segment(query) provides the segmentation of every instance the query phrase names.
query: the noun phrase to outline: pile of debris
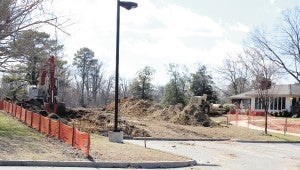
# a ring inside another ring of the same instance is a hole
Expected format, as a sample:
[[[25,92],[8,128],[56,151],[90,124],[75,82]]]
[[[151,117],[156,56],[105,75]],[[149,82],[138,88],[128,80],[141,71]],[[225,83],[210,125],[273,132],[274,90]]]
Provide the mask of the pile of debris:
[[[133,116],[139,118],[148,118],[156,120],[165,121],[183,125],[201,125],[206,127],[211,126],[217,125],[205,114],[196,105],[190,104],[185,107],[181,104],[165,106],[165,107],[152,101],[148,100],[144,100],[133,98],[123,98],[119,102],[120,115],[127,116]],[[105,107],[105,110],[110,111],[114,111],[114,101]]]
[[[72,110],[72,111],[74,115],[72,120],[69,124],[73,124],[82,131],[84,131],[92,133],[96,132],[101,134],[106,135],[108,131],[112,131],[114,127],[114,116],[113,112],[108,112],[103,109],[84,109],[80,109]],[[124,120],[120,120],[119,123],[119,128],[126,134],[133,137],[148,137],[150,136],[148,132],[143,129],[137,127],[131,122]]]
[[[218,125],[214,122],[195,105],[191,104],[184,107],[181,103],[174,106],[163,106],[152,101],[148,100],[142,100],[134,98],[124,98],[119,101],[119,108],[120,118],[118,126],[125,134],[134,137],[149,137],[150,135],[144,128],[130,119],[130,118],[139,119],[155,120],[163,122],[166,122],[184,125],[192,125],[209,127]],[[113,102],[102,108],[90,108],[88,109],[84,108],[68,110],[68,115],[69,115],[66,119],[71,120],[70,123],[74,125],[82,131],[102,133],[102,134],[106,135],[108,131],[112,131],[114,128],[114,112],[115,106]]]

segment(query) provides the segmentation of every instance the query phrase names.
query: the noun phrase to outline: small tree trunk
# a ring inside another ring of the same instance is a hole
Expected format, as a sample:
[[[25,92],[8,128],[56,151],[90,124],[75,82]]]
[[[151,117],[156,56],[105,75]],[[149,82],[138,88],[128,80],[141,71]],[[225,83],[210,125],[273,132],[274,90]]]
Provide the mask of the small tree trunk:
[[[268,133],[268,130],[267,132],[268,128],[268,109],[265,109],[265,135],[269,134]]]

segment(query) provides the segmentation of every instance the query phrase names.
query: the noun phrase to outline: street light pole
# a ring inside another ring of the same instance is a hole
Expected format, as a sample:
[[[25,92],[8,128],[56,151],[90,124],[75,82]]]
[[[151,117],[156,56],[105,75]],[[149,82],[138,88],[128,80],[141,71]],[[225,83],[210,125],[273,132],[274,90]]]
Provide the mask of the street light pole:
[[[114,132],[119,132],[118,125],[118,114],[119,92],[119,54],[119,48],[120,24],[120,7],[122,7],[128,10],[135,8],[139,5],[138,4],[134,2],[129,2],[117,0],[117,15],[116,32],[116,65],[115,82],[115,107],[114,128]]]
[[[116,132],[120,131],[118,129],[118,105],[119,91],[118,87],[119,81],[119,39],[120,15],[120,2],[121,1],[117,0],[117,15],[116,32],[116,61],[115,84],[115,109],[114,126],[114,131]]]

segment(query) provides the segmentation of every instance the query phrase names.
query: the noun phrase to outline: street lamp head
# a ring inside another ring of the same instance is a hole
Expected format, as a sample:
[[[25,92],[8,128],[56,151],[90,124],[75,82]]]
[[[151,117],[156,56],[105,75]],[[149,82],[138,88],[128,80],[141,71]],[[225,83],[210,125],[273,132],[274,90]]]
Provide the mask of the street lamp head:
[[[130,10],[134,8],[138,7],[138,4],[134,2],[132,2],[120,1],[119,4],[120,6],[128,10]]]

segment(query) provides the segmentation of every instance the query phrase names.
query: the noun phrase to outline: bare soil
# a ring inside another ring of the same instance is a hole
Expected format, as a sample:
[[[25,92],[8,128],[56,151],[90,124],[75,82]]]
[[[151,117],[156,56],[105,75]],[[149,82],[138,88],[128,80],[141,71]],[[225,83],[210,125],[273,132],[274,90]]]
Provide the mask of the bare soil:
[[[218,138],[239,139],[250,140],[281,140],[277,138],[273,138],[269,136],[265,136],[262,132],[245,128],[227,125],[226,119],[226,115],[208,115],[204,114],[194,105],[189,105],[185,107],[179,104],[174,106],[169,106],[163,107],[162,105],[152,102],[153,101],[140,100],[133,98],[127,98],[120,100],[119,107],[120,108],[119,115],[120,115],[119,128],[124,131],[125,134],[130,137],[143,137],[166,138],[202,139],[209,138],[217,139]],[[103,108],[77,109],[72,109],[72,112],[75,116],[68,118],[68,121],[73,123],[81,130],[103,135],[107,135],[108,130],[113,130],[114,122],[114,103],[111,103]],[[245,118],[240,116],[240,118]]]
[[[197,138],[200,136],[195,136],[195,132],[188,130],[192,127],[221,127],[219,124],[211,120],[208,115],[204,114],[194,105],[189,105],[185,107],[179,104],[174,106],[169,106],[163,107],[162,105],[146,100],[140,100],[133,98],[126,98],[121,100],[120,99],[119,108],[120,108],[119,115],[119,127],[127,136],[134,137],[181,137],[179,138],[192,137]],[[82,108],[70,110],[67,114],[69,116],[64,118],[71,123],[81,130],[94,133],[94,132],[106,135],[108,131],[113,130],[114,124],[114,103],[112,103],[102,108],[92,108],[86,109]],[[184,131],[180,133],[180,127]]]
[[[188,105],[186,108],[181,105],[171,106],[164,107],[154,102],[128,98],[120,101],[120,116],[119,127],[129,137],[144,137],[198,139],[209,138],[223,138],[234,139],[257,140],[285,140],[274,137],[264,135],[262,132],[245,128],[227,125],[226,120],[226,115],[221,115],[209,116],[201,113],[199,109],[193,105]],[[165,161],[188,160],[189,158],[174,155],[129,144],[121,144],[108,142],[107,135],[108,131],[113,130],[114,120],[114,103],[112,103],[102,108],[85,108],[69,109],[65,115],[60,115],[60,119],[70,124],[74,124],[78,128],[83,131],[91,132],[91,147],[90,154],[93,159],[97,161],[118,161],[122,162],[135,161]],[[15,123],[2,128],[4,124],[0,122],[0,160],[45,160],[62,161],[87,160],[80,151],[58,140],[43,135],[17,121],[17,120],[0,112],[0,121],[3,116],[8,119],[1,122]]]

